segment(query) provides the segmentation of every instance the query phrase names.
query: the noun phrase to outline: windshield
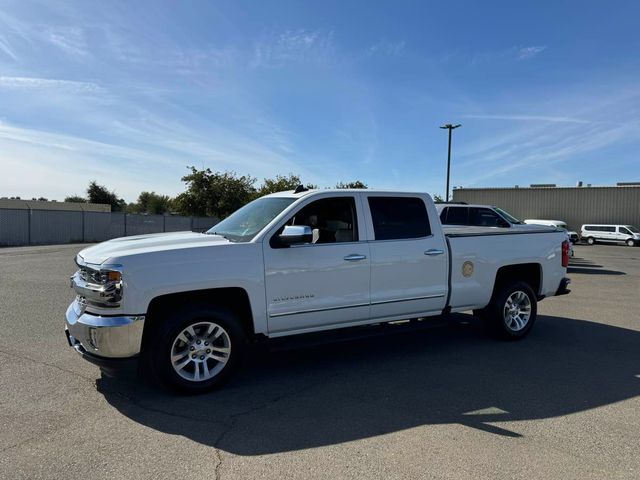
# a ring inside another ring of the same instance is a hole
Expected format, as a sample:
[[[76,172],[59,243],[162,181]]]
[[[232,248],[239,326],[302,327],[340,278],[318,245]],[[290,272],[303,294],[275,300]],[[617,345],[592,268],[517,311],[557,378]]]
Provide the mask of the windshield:
[[[633,233],[640,233],[640,230],[634,226],[628,225],[625,227]]]
[[[232,214],[214,226],[205,233],[210,234],[215,234],[223,236],[229,240],[235,242],[245,242],[249,241],[267,225],[279,214],[292,203],[296,200],[295,198],[275,197],[263,197],[249,203]]]
[[[556,229],[564,231],[568,231],[567,225],[564,223],[559,223],[561,222],[551,225],[556,227]]]
[[[512,224],[523,224],[523,222],[511,215],[507,212],[501,208],[495,207],[495,210],[501,215],[508,221]]]

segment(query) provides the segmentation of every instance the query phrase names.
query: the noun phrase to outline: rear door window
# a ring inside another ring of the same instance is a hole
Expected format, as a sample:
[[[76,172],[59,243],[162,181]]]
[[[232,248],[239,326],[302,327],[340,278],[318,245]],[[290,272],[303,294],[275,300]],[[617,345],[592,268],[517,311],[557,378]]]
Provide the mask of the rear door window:
[[[431,235],[428,213],[422,199],[415,197],[367,197],[372,218],[375,240],[387,240],[421,238]]]

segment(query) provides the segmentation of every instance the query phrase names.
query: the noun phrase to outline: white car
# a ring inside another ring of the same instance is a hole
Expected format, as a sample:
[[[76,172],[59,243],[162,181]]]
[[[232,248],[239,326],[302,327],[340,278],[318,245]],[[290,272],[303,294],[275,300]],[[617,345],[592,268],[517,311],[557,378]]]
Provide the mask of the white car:
[[[569,243],[562,232],[550,229],[525,230],[467,227],[443,230],[435,206],[428,194],[361,190],[298,190],[265,196],[248,204],[205,233],[182,232],[118,238],[84,249],[75,257],[79,268],[70,281],[78,296],[67,309],[65,330],[69,344],[87,360],[106,367],[124,359],[142,359],[141,372],[154,376],[167,386],[180,391],[202,392],[220,385],[232,372],[249,339],[277,337],[473,310],[506,339],[521,339],[529,333],[537,316],[537,302],[546,297],[568,293],[566,273]]]
[[[579,241],[579,235],[574,231],[569,231],[566,222],[557,220],[531,219],[525,219],[523,223],[530,225],[541,225],[546,226],[553,227],[559,230],[566,232],[567,236],[571,243],[570,256],[573,257],[574,255],[573,245]]]
[[[539,225],[550,226],[566,231],[572,243],[578,243],[580,238],[578,232],[568,230],[568,226],[565,221],[556,220],[534,219],[525,219],[524,222],[526,224],[532,224]]]
[[[634,226],[630,225],[610,224],[586,224],[582,225],[581,232],[582,239],[592,246],[595,242],[614,243],[624,243],[630,247],[640,244],[640,230]]]

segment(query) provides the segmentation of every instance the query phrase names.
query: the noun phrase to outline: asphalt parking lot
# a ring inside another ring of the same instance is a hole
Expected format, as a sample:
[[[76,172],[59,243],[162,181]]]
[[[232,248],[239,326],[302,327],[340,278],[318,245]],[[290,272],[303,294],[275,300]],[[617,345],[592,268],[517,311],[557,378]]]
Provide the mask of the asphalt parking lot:
[[[103,377],[98,368],[84,361],[66,344],[62,329],[64,311],[72,298],[67,279],[74,269],[72,258],[82,245],[0,249],[0,479],[216,478],[233,479],[274,478],[444,478],[449,479],[508,478],[599,479],[640,478],[640,248],[611,246],[577,247],[569,272],[573,281],[571,295],[547,299],[540,304],[540,317],[531,335],[522,342],[502,342],[491,339],[471,316],[459,315],[444,325],[344,342],[255,353],[225,389],[198,397],[175,397],[137,380]]]

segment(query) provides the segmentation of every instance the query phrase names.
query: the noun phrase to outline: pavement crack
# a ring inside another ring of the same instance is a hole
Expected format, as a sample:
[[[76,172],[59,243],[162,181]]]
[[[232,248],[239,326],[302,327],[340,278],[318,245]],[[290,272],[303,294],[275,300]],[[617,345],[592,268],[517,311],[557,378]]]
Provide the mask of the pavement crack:
[[[215,475],[215,480],[221,480],[221,470],[224,461],[224,457],[222,453],[221,444],[229,433],[236,428],[238,421],[241,417],[249,415],[273,405],[285,399],[294,397],[325,383],[339,375],[335,374],[328,377],[320,381],[302,387],[290,392],[284,393],[256,406],[252,407],[240,412],[230,415],[230,421],[226,429],[223,430],[213,444],[216,456],[218,460],[214,469]]]
[[[0,354],[10,357],[14,358],[18,356],[22,359],[38,365],[46,366],[71,375],[93,383],[95,383],[95,379],[84,375],[74,371],[66,369],[55,364],[39,360],[26,356],[21,355],[21,354],[0,349]]]

